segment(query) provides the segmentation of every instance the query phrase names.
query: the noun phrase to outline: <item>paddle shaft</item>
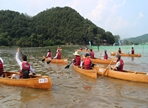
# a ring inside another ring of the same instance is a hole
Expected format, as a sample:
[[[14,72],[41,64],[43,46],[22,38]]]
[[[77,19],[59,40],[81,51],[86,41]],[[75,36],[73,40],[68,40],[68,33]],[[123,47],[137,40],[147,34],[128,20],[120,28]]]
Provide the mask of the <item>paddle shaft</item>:
[[[112,63],[115,58],[115,57],[111,60],[111,61],[109,65],[108,66],[108,67],[104,72],[102,75],[102,78],[104,76],[107,71],[108,71],[109,67]],[[115,55],[118,53],[116,51],[116,54]]]
[[[70,67],[70,66],[73,62],[72,60],[66,67],[65,65],[65,69]]]
[[[107,68],[102,75],[103,76],[104,76],[106,72],[107,72],[109,68]],[[115,59],[112,59],[112,60],[108,66],[106,67],[109,67],[113,61]]]

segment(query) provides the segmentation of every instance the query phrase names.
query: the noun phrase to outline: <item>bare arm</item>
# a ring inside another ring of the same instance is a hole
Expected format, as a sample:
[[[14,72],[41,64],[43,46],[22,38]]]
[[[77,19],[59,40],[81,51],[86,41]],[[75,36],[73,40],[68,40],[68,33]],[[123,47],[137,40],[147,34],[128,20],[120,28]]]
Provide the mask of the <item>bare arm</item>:
[[[57,55],[53,58],[57,58],[58,57],[58,53],[55,54]]]
[[[4,63],[4,62],[2,58],[0,56],[0,61],[1,61],[3,65]]]
[[[16,57],[15,58],[17,62],[20,67],[21,70],[22,67],[22,63],[20,59],[19,58],[19,51],[16,52]]]

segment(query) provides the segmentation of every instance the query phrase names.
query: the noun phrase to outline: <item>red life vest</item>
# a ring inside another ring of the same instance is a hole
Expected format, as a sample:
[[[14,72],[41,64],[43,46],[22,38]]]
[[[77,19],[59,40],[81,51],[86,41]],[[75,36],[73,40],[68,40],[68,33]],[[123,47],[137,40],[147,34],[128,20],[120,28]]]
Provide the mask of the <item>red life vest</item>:
[[[92,50],[90,53],[90,58],[94,58],[94,52]]]
[[[60,52],[57,52],[58,56],[57,55],[57,59],[61,59],[61,55]]]
[[[108,54],[105,54],[104,57],[104,59],[108,59]]]
[[[0,59],[0,76],[3,75],[3,65]]]
[[[51,52],[48,52],[47,57],[52,57],[52,56]]]
[[[77,54],[75,60],[74,65],[79,66],[80,66],[81,59],[82,58],[78,55]]]
[[[132,49],[132,53],[130,54],[134,54],[134,49]]]
[[[119,53],[121,53],[121,50],[118,50]]]
[[[24,62],[23,60],[22,65],[22,70],[20,72],[20,77],[25,78],[29,78],[30,65],[28,62]]]
[[[124,63],[122,59],[120,59],[119,63],[120,61],[120,65],[117,69],[119,70],[117,71],[123,71],[123,69]]]
[[[85,58],[84,60],[84,64],[83,65],[84,69],[91,69],[91,62],[90,58]]]

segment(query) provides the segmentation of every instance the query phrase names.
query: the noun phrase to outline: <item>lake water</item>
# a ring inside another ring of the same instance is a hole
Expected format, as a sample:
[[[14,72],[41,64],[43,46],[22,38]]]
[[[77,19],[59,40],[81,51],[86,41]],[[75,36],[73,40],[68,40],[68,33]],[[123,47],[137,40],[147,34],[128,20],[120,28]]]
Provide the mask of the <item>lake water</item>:
[[[132,82],[121,80],[105,77],[99,77],[95,80],[82,75],[78,73],[73,70],[72,66],[68,69],[64,69],[65,65],[50,64],[42,63],[42,56],[46,54],[48,48],[21,48],[22,52],[28,56],[28,60],[34,69],[36,73],[50,76],[53,86],[51,90],[44,90],[11,86],[0,84],[0,108],[148,108],[148,84]],[[134,60],[129,57],[122,57],[125,63],[124,69],[129,70],[133,70],[137,71],[148,72],[148,49],[147,51],[148,46],[146,45],[144,46],[134,46],[136,53],[141,53],[143,57],[139,58],[134,58]],[[19,67],[15,59],[15,54],[18,48],[0,48],[0,57],[2,57],[4,61],[4,71],[19,71]],[[62,54],[62,58],[66,58],[70,61],[72,60],[74,51],[80,47],[63,47],[61,52]],[[106,46],[98,48],[100,50],[94,49],[96,57],[101,57],[105,48],[109,54],[112,51],[117,51],[119,47],[117,46]],[[131,46],[121,46],[122,52],[130,52]],[[54,56],[55,54],[56,47],[51,47]]]

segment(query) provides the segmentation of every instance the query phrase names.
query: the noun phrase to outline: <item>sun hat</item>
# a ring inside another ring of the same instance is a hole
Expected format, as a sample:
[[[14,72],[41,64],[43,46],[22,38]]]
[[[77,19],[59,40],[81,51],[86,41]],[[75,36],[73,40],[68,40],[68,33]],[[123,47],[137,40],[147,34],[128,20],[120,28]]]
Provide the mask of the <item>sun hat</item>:
[[[77,51],[76,50],[74,54],[73,52],[73,55],[79,55]]]

